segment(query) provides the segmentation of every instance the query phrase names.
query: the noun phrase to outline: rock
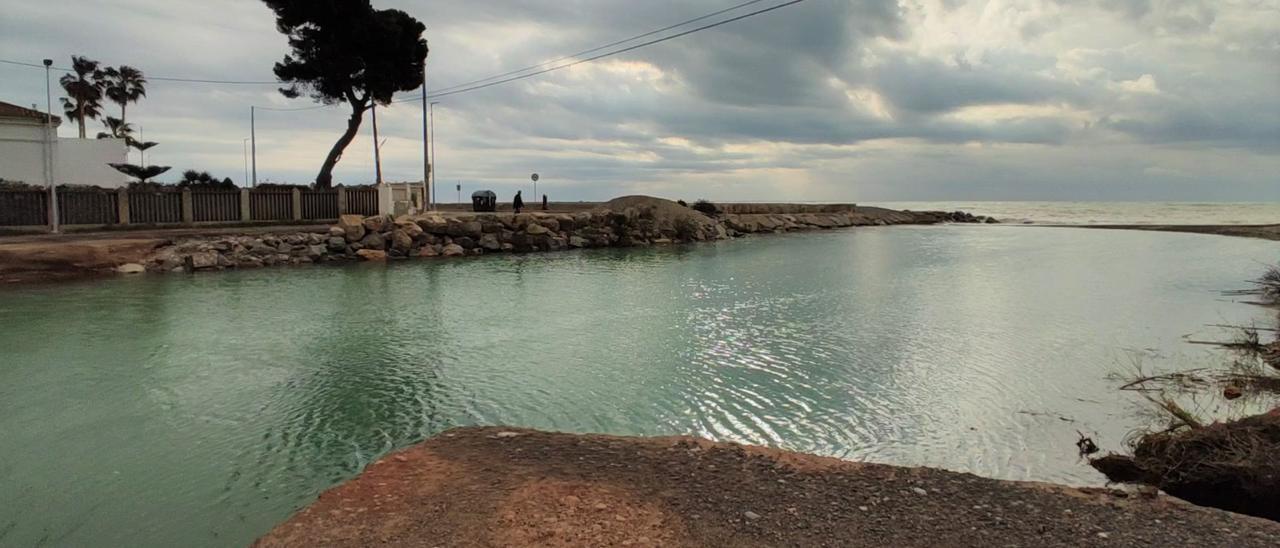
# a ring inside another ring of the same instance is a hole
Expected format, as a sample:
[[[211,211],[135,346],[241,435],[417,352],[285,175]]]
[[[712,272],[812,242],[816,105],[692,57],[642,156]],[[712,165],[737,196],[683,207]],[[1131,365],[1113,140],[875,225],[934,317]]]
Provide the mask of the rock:
[[[472,238],[465,236],[460,236],[454,239],[454,243],[466,249],[471,249],[477,247],[475,242]]]
[[[417,219],[417,223],[425,232],[433,234],[445,234],[448,227],[448,223],[444,218],[437,214],[431,214]]]
[[[426,232],[415,222],[406,219],[395,222],[396,229],[404,231],[409,237],[416,240]]]
[[[441,254],[445,257],[454,257],[461,256],[465,255],[465,249],[457,244],[449,244],[444,247]]]
[[[345,251],[347,243],[345,237],[330,237],[327,242],[327,246],[329,250],[336,253],[340,253]]]
[[[922,495],[923,496],[929,494],[926,490],[919,487],[912,487],[912,492],[918,495]]]
[[[360,242],[364,249],[383,250],[386,248],[386,244],[385,240],[381,234],[377,232],[369,232],[364,238],[360,240]]]
[[[501,243],[496,233],[485,233],[480,239],[479,246],[484,249],[490,251],[497,251],[501,249]]]
[[[758,514],[751,511],[747,511],[742,514],[749,520],[757,520],[762,517]]]
[[[568,238],[568,243],[569,247],[574,248],[583,248],[588,246],[589,244],[588,240],[579,236],[574,235]]]
[[[192,268],[197,270],[215,268],[218,266],[218,253],[211,251],[195,253],[188,256],[188,265]]]
[[[479,238],[484,231],[483,223],[476,221],[470,221],[462,223],[460,234],[474,238]]]
[[[540,224],[535,223],[531,223],[527,225],[525,232],[530,235],[534,235],[534,236],[547,234],[551,232],[550,229]]]
[[[386,218],[382,216],[371,216],[363,220],[363,226],[367,232],[382,232],[388,228],[387,225],[388,223]]]
[[[423,258],[428,258],[437,257],[439,254],[434,247],[430,245],[425,245],[420,249],[418,253],[418,257]]]
[[[307,247],[306,256],[307,257],[314,261],[314,260],[318,259],[326,254],[326,247],[322,245],[312,245]]]
[[[118,266],[115,270],[121,274],[137,274],[144,273],[146,270],[145,266],[135,263],[129,263]]]
[[[1235,400],[1244,396],[1243,391],[1239,387],[1232,385],[1224,388],[1223,393],[1223,397],[1228,400]]]
[[[413,239],[405,230],[397,229],[392,233],[391,242],[391,249],[398,252],[407,253],[413,245]]]
[[[339,217],[338,224],[333,228],[338,228],[343,231],[343,235],[349,243],[361,240],[365,235],[366,231],[363,225],[363,217],[359,215],[343,215]]]
[[[362,249],[356,252],[356,253],[359,258],[366,261],[387,261],[387,255],[385,251],[368,249]]]

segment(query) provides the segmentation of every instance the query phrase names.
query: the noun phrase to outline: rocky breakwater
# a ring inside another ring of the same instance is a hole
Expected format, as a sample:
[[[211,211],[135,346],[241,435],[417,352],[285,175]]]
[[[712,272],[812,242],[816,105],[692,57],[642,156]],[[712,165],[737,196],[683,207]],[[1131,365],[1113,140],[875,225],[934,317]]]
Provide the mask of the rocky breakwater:
[[[618,198],[594,210],[569,213],[530,212],[526,213],[431,214],[399,217],[345,215],[326,232],[191,238],[162,246],[141,265],[126,265],[121,271],[187,271],[306,264],[342,261],[380,261],[414,258],[459,257],[490,253],[553,251],[584,248],[631,247],[718,240],[746,235],[865,226],[959,222],[988,222],[992,220],[959,212],[908,212],[850,206],[829,211],[706,214],[667,200],[638,196]]]

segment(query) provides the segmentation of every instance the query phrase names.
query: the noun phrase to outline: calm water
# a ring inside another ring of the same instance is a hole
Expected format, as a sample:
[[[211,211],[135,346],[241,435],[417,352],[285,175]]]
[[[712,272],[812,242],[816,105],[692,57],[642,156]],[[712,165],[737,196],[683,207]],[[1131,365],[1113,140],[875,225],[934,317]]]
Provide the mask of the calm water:
[[[86,284],[0,290],[0,545],[241,546],[380,455],[455,425],[494,424],[625,434],[693,434],[873,461],[942,467],[996,477],[1093,484],[1101,479],[1073,457],[1076,429],[1097,434],[1107,447],[1118,444],[1134,419],[1130,402],[1105,377],[1139,356],[1165,364],[1202,365],[1213,354],[1181,338],[1216,334],[1204,324],[1249,321],[1263,313],[1219,296],[1280,258],[1280,243],[1183,234],[1032,228],[951,226],[882,228],[763,238],[680,248],[552,254],[470,260],[131,278]]]

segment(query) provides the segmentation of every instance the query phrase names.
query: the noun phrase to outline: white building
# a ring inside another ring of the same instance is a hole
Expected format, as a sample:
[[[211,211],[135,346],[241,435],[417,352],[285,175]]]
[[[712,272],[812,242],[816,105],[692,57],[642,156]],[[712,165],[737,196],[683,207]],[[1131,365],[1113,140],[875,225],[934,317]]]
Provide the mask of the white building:
[[[47,114],[0,101],[0,180],[38,185],[45,185],[46,126]],[[90,185],[108,188],[117,188],[127,184],[128,177],[110,167],[107,163],[123,163],[127,161],[127,147],[122,139],[91,139],[59,138],[54,141],[53,151],[54,165],[53,176],[56,184]],[[54,136],[61,119],[53,116]]]

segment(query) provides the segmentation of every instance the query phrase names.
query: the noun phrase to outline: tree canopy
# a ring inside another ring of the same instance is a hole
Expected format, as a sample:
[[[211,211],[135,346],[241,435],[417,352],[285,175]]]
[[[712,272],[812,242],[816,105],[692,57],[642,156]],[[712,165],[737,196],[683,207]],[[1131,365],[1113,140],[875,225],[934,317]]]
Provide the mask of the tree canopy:
[[[289,86],[279,89],[284,96],[294,98],[305,95],[324,104],[348,103],[352,110],[347,129],[327,156],[316,180],[317,187],[329,187],[332,183],[332,169],[358,130],[365,112],[374,104],[389,104],[395,92],[412,90],[421,85],[428,46],[422,35],[426,26],[401,10],[377,10],[366,0],[262,0],[276,14],[278,30],[287,36],[291,52],[273,66],[276,77]]]

